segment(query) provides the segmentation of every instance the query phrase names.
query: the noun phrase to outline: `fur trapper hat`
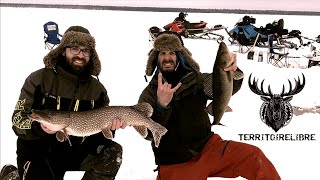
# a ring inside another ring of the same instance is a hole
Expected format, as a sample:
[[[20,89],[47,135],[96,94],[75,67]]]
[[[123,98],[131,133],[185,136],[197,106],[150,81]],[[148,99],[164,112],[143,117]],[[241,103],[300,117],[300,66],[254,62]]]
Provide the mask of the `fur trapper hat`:
[[[182,39],[177,35],[173,33],[165,33],[158,35],[158,36],[154,41],[154,48],[150,50],[148,54],[148,58],[147,62],[146,71],[145,72],[147,76],[152,76],[153,73],[157,65],[158,57],[159,52],[165,50],[171,50],[176,52],[180,52],[183,57],[188,65],[193,69],[196,71],[200,71],[200,68],[198,64],[192,57],[192,55],[190,51],[185,47],[183,45]]]
[[[90,35],[90,33],[86,28],[79,26],[70,26],[66,31],[61,39],[60,45],[56,47],[56,48],[52,50],[45,56],[43,60],[46,68],[51,68],[55,67],[58,60],[62,60],[60,58],[65,50],[66,47],[73,46],[85,46],[91,49],[90,61],[92,61],[92,67],[90,67],[90,74],[96,76],[100,75],[101,67],[101,63],[99,59],[98,55],[95,49],[96,43],[94,37]]]

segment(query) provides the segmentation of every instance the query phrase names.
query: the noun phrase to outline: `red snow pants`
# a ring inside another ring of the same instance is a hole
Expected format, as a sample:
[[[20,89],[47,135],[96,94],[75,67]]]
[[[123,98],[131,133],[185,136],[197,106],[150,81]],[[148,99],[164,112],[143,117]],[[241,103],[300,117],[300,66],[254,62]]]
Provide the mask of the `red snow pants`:
[[[249,180],[279,180],[281,179],[274,166],[273,165],[258,147],[248,144],[239,142],[222,140],[220,136],[215,133],[198,156],[188,162],[179,164],[169,165],[160,165],[157,180],[207,180],[208,177],[214,177],[235,178],[240,176]]]

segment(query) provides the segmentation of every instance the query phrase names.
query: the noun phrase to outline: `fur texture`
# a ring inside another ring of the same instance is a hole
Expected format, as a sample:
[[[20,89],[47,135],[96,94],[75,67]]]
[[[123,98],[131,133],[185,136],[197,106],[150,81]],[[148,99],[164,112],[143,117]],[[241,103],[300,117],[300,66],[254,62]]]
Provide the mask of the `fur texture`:
[[[45,56],[43,60],[46,68],[51,68],[55,67],[56,64],[65,50],[66,47],[73,46],[85,46],[91,48],[91,52],[90,61],[91,59],[93,65],[90,69],[90,74],[96,76],[100,75],[101,69],[101,63],[99,59],[98,55],[95,49],[96,43],[94,37],[90,35],[90,33],[83,32],[71,30],[69,32],[67,29],[66,33],[62,37],[60,45],[56,47],[56,48],[52,50]]]
[[[148,54],[148,58],[147,62],[146,71],[145,72],[147,76],[152,76],[153,73],[157,65],[157,61],[159,52],[165,50],[180,51],[182,55],[191,68],[199,72],[200,68],[197,62],[192,58],[192,54],[191,53],[187,48],[183,46],[181,41],[177,35],[171,34],[161,34],[155,39],[154,44],[154,48],[150,50]]]

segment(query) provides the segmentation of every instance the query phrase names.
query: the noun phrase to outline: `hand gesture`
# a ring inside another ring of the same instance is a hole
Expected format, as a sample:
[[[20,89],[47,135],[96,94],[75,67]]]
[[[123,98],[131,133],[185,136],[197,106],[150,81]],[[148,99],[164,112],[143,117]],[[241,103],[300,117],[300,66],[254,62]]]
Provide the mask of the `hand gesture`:
[[[181,85],[183,83],[179,82],[176,86],[177,87],[172,88],[171,89],[172,85],[167,83],[168,82],[162,83],[162,73],[159,73],[158,76],[158,82],[157,97],[158,101],[162,107],[167,107],[170,102],[171,102],[173,95],[176,91]]]
[[[230,56],[232,60],[232,64],[229,66],[224,68],[225,71],[236,71],[237,67],[237,57],[235,53],[230,53]]]

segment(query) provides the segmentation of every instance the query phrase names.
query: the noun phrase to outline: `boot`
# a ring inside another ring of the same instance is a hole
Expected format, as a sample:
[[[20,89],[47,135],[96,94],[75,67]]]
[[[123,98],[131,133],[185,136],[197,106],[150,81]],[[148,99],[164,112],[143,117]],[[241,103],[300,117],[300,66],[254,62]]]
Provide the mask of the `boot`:
[[[15,165],[8,164],[6,165],[1,169],[0,176],[0,180],[18,180],[20,179],[19,176],[17,167],[13,166]]]
[[[114,180],[122,162],[122,149],[121,145],[115,142],[112,142],[111,145],[106,146],[104,145],[99,146],[97,150],[97,154],[93,155],[89,155],[82,165],[82,168],[86,170],[86,171],[82,179],[83,180]]]

